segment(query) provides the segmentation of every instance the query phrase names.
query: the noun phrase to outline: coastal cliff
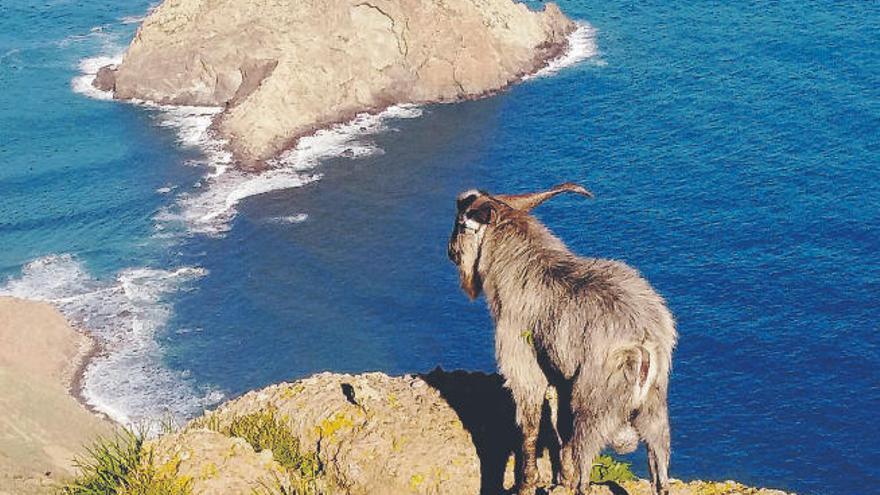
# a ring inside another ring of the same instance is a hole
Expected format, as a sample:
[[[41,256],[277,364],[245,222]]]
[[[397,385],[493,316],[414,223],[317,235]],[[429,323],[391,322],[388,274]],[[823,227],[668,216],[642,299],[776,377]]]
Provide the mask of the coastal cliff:
[[[466,495],[506,493],[515,484],[514,458],[519,436],[515,425],[512,401],[498,374],[445,372],[438,369],[426,375],[393,377],[378,372],[355,375],[323,373],[295,382],[273,385],[231,401],[174,431],[137,445],[138,456],[114,463],[131,464],[141,493],[250,495],[254,493],[311,495],[324,494],[369,495],[433,494]],[[595,495],[650,495],[649,482],[635,478],[626,465],[604,456],[598,459],[591,475],[597,483],[591,492]],[[671,495],[788,495],[783,491],[747,487],[736,482],[672,481]],[[552,436],[545,433],[539,465],[543,480],[542,494],[570,495],[569,490],[552,484]],[[107,478],[87,473],[65,493],[94,493],[92,480]]]
[[[112,425],[89,412],[68,393],[75,390],[75,376],[91,346],[87,338],[70,327],[59,312],[47,304],[0,297],[0,453],[0,494],[59,493],[69,494],[126,493],[177,495],[329,494],[376,495],[423,494],[469,495],[502,493],[514,485],[514,455],[519,440],[512,400],[497,374],[435,371],[423,375],[389,376],[382,373],[348,374],[321,373],[292,383],[281,383],[248,393],[152,439],[128,433],[115,433]],[[626,466],[603,456],[593,469],[594,495],[649,495],[648,482],[636,479]],[[746,487],[736,482],[672,481],[671,495],[788,495],[781,491]],[[548,423],[542,433],[540,466],[545,494],[566,495],[568,491],[552,484],[553,435]]]
[[[323,373],[291,383],[282,383],[248,393],[191,422],[181,430],[147,443],[158,472],[174,473],[189,483],[193,493],[249,494],[256,487],[268,487],[267,493],[374,495],[428,494],[467,495],[504,493],[515,485],[514,458],[519,440],[512,400],[499,375],[467,372],[446,372],[438,369],[425,375],[394,377],[377,372],[357,375]],[[650,495],[649,483],[634,477],[626,466],[603,456],[593,471],[594,495]],[[782,491],[747,487],[735,482],[673,481],[670,495],[789,495]],[[539,460],[544,493],[567,495],[571,492],[552,483],[553,436],[547,423],[539,441],[543,454]]]
[[[395,104],[445,102],[479,97],[499,90],[537,70],[566,47],[567,37],[576,27],[552,2],[541,11],[531,11],[526,5],[508,0],[329,0],[240,2],[232,0],[166,0],[146,18],[119,65],[100,70],[94,83],[99,89],[112,90],[117,99],[136,99],[168,104],[225,107],[215,123],[215,130],[228,141],[235,156],[244,165],[255,166],[293,145],[298,138],[334,123],[345,121],[362,112],[375,112]]]

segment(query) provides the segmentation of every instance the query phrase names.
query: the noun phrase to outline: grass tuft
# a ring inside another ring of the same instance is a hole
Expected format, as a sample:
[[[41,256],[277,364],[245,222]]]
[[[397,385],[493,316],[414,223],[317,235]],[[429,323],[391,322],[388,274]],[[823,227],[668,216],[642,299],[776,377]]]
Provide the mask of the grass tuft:
[[[65,495],[191,495],[191,484],[189,479],[177,476],[176,472],[160,471],[153,466],[152,451],[144,448],[144,434],[124,430],[110,438],[100,438],[79,457],[74,462],[80,474],[75,479],[61,486],[58,493]]]
[[[601,455],[594,460],[591,472],[591,482],[595,483],[614,482],[619,483],[625,481],[631,481],[637,479],[631,469],[631,464],[615,460],[615,459],[608,455]]]
[[[194,425],[213,430],[224,435],[242,438],[252,446],[256,452],[271,450],[274,459],[291,475],[291,480],[294,485],[291,491],[283,488],[279,482],[272,492],[276,493],[308,495],[317,493],[316,481],[321,471],[317,456],[313,453],[301,454],[299,441],[289,428],[276,418],[275,409],[270,409],[233,417],[229,422],[221,422],[216,415],[210,415]]]

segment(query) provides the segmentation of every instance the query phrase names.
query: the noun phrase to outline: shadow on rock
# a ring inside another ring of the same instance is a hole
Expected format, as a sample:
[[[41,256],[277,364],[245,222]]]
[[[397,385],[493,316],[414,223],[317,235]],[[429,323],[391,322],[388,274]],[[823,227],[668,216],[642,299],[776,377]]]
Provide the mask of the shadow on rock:
[[[471,435],[481,466],[481,494],[486,495],[503,493],[508,460],[513,453],[516,457],[516,465],[520,465],[521,445],[521,431],[516,423],[514,402],[510,393],[503,385],[503,378],[497,374],[457,371],[447,372],[438,368],[429,373],[420,376],[426,383],[437,390],[459,417],[464,427]],[[558,472],[558,443],[550,419],[546,401],[538,447],[539,452],[549,449],[553,471]],[[519,480],[519,468],[515,479]]]

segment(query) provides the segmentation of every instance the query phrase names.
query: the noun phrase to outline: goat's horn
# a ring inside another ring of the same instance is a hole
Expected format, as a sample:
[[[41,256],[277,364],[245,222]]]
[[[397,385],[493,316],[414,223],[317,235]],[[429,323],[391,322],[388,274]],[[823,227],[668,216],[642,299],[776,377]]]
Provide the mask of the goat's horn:
[[[571,182],[561,184],[557,185],[548,190],[540,192],[511,195],[494,195],[495,198],[502,201],[512,207],[524,211],[529,211],[549,199],[563,192],[570,192],[579,194],[593,199],[594,195],[591,192],[582,186]]]

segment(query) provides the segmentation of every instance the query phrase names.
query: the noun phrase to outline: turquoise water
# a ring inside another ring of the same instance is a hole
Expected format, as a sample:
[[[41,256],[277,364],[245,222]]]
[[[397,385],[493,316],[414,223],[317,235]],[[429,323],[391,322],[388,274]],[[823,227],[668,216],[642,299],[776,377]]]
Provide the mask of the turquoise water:
[[[670,392],[674,478],[730,478],[812,494],[870,493],[880,478],[873,420],[880,403],[880,304],[876,300],[880,285],[880,7],[875,3],[791,2],[560,2],[565,12],[594,26],[598,55],[549,77],[534,79],[490,100],[399,111],[400,118],[370,119],[366,136],[343,129],[310,143],[274,176],[253,179],[217,173],[225,158],[200,132],[208,118],[203,111],[160,109],[101,101],[71,90],[84,59],[119,52],[137,26],[122,19],[143,14],[148,3],[0,3],[0,244],[0,276],[10,279],[2,291],[52,300],[113,346],[87,377],[87,398],[124,419],[169,409],[183,416],[248,389],[322,370],[412,372],[436,367],[494,370],[491,324],[482,303],[469,303],[457,287],[456,273],[444,256],[456,193],[473,186],[509,193],[576,179],[598,194],[594,202],[559,198],[536,213],[578,253],[622,259],[638,267],[669,300],[681,330]],[[360,159],[333,158],[347,148]]]

